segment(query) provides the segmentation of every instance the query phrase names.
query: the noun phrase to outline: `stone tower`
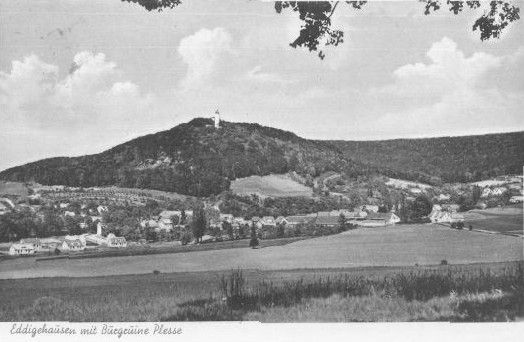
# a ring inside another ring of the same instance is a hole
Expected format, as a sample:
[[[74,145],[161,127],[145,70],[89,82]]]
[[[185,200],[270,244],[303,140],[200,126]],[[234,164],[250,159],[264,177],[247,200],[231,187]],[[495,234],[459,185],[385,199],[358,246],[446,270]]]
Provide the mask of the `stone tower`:
[[[218,108],[215,112],[214,116],[213,114],[214,125],[216,129],[220,128],[220,114]]]

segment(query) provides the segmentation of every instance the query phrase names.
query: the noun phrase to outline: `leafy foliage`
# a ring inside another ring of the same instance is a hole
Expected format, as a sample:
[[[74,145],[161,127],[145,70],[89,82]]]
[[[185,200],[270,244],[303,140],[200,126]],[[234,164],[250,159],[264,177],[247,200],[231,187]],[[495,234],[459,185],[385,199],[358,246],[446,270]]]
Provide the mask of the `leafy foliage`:
[[[150,11],[154,10],[161,11],[164,9],[172,9],[181,4],[183,2],[180,0],[120,0],[124,2],[135,3],[143,7],[147,10]]]
[[[489,7],[480,18],[477,19],[472,27],[473,31],[480,30],[480,39],[484,41],[493,38],[499,38],[504,29],[511,23],[519,19],[520,19],[520,8],[506,1],[497,0],[497,1],[489,1]],[[449,7],[449,10],[455,14],[462,12],[465,7],[472,9],[477,9],[481,7],[481,1],[457,1],[447,0],[446,2]],[[441,0],[420,0],[421,2],[425,2],[425,14],[428,15],[432,12],[440,9],[441,5]]]
[[[325,54],[319,47],[322,43],[326,46],[336,46],[343,42],[344,34],[342,30],[332,28],[331,18],[340,2],[344,3],[354,9],[361,9],[367,1],[276,1],[274,6],[277,13],[288,10],[298,13],[300,19],[303,23],[299,32],[299,36],[289,45],[294,48],[305,47],[311,52],[318,52],[318,57],[324,60]],[[499,38],[504,29],[510,24],[520,18],[520,8],[507,1],[501,0],[489,1],[489,9],[479,18],[475,22],[472,27],[473,31],[480,31],[480,39],[484,41],[493,38]],[[172,9],[181,4],[182,0],[120,0],[124,2],[136,3],[149,11],[155,10],[160,11],[166,9]],[[462,1],[454,0],[446,0],[446,5],[451,13],[457,15],[466,8],[475,10],[481,7],[481,1],[475,0]],[[428,15],[441,9],[443,0],[418,0],[425,4],[424,14]]]

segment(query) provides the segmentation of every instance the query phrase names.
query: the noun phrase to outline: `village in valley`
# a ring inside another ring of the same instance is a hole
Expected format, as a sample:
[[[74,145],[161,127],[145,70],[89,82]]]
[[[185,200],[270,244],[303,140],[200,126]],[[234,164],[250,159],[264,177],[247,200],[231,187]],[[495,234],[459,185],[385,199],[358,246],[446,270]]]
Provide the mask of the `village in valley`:
[[[2,238],[0,253],[6,256],[64,257],[74,255],[101,255],[115,249],[128,251],[161,248],[167,253],[180,246],[218,243],[228,241],[249,241],[250,247],[258,247],[259,240],[274,240],[290,238],[304,238],[334,234],[353,229],[370,229],[415,224],[438,225],[456,229],[466,229],[522,236],[522,230],[518,226],[500,231],[477,225],[484,211],[504,210],[505,206],[523,206],[522,175],[500,176],[493,179],[471,183],[444,184],[436,186],[379,176],[355,179],[333,172],[328,172],[309,182],[313,184],[312,189],[306,186],[307,182],[294,173],[278,177],[306,191],[303,196],[289,197],[284,192],[277,196],[264,194],[268,187],[241,191],[243,179],[232,186],[233,191],[203,199],[154,190],[107,187],[77,188],[59,185],[47,186],[34,183],[3,182],[4,193],[0,199],[0,218],[12,226]],[[215,119],[215,127],[220,122]]]

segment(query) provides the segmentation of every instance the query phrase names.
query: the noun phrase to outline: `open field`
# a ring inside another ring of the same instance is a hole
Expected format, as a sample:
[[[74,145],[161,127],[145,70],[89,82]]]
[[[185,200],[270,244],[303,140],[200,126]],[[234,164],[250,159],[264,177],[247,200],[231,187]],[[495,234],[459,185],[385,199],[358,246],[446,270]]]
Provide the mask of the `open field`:
[[[297,182],[287,175],[269,175],[267,176],[251,176],[234,180],[231,184],[231,190],[238,195],[245,195],[256,194],[262,197],[277,197],[300,196],[305,196],[309,197],[312,196],[312,189]]]
[[[241,273],[228,271],[108,276],[104,277],[19,279],[0,280],[0,321],[47,321],[51,320],[84,321],[142,321],[177,320],[257,320],[271,322],[308,321],[399,321],[422,320],[458,320],[471,319],[461,306],[470,302],[481,304],[488,300],[513,300],[510,289],[522,287],[522,268],[516,263],[493,263],[488,264],[377,268],[320,269],[273,271],[245,270]],[[520,308],[513,303],[509,309],[505,307],[495,306],[503,315],[488,312],[487,320],[509,319]],[[239,290],[225,290],[233,279],[242,280]]]
[[[475,210],[468,212],[465,216],[465,223],[466,227],[472,226],[475,229],[491,231],[503,233],[509,233],[513,234],[524,235],[523,210],[522,204],[504,207],[491,208],[483,210]]]
[[[13,195],[20,196],[24,197],[28,195],[29,193],[28,187],[24,184],[19,182],[1,181],[0,182],[0,195]]]
[[[175,245],[168,243],[164,243],[156,245],[151,245],[137,246],[119,249],[120,248],[103,248],[90,251],[86,251],[69,254],[62,254],[58,256],[46,254],[36,255],[34,259],[37,261],[45,262],[56,259],[78,259],[99,258],[125,256],[133,256],[159,254],[170,254],[218,250],[226,249],[245,248],[249,247],[249,239],[235,240],[200,244],[184,245]],[[282,246],[294,242],[310,238],[308,237],[289,237],[274,239],[260,240],[259,248],[263,248],[275,246]],[[6,256],[4,257],[14,259],[19,257],[10,257]]]
[[[377,266],[392,266],[435,265],[446,259],[450,264],[463,264],[481,262],[493,262],[523,260],[523,242],[521,238],[510,236],[485,234],[480,232],[452,229],[437,225],[423,224],[421,225],[399,225],[387,228],[366,228],[351,230],[340,234],[304,240],[281,246],[268,247],[259,249],[241,248],[183,253],[87,259],[66,259],[35,262],[33,258],[22,258],[0,261],[0,278],[51,277],[55,276],[80,277],[86,276],[151,273],[154,269],[164,272],[217,271],[235,268],[270,270],[306,268],[339,268]]]

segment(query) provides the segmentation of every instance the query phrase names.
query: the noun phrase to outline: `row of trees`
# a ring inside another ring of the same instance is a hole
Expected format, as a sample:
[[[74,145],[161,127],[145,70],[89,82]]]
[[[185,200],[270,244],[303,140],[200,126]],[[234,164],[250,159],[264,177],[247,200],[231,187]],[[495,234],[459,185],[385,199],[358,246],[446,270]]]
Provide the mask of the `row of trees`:
[[[57,236],[69,234],[74,235],[86,232],[96,232],[96,222],[93,222],[90,217],[83,218],[79,217],[63,216],[59,211],[52,208],[44,208],[41,212],[35,213],[30,210],[21,210],[10,212],[0,216],[0,242],[16,241],[23,238],[36,237],[42,238],[52,236]],[[81,228],[81,224],[85,224],[85,228]]]

